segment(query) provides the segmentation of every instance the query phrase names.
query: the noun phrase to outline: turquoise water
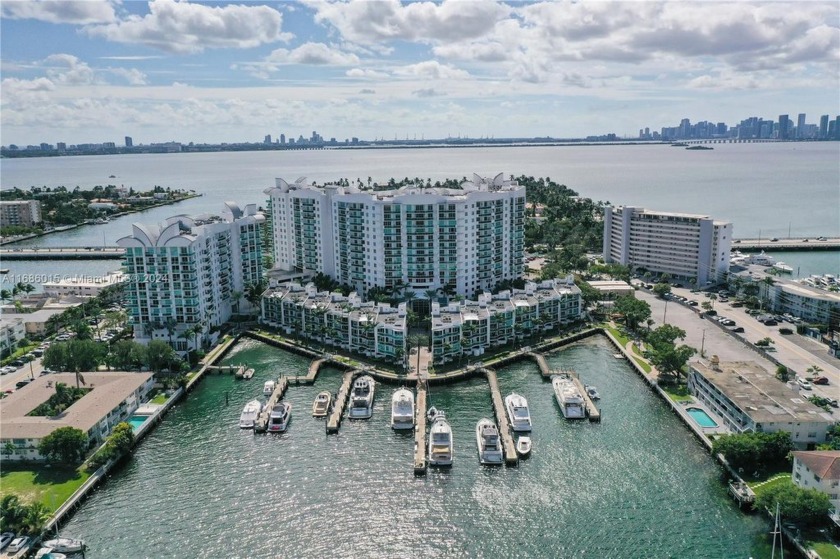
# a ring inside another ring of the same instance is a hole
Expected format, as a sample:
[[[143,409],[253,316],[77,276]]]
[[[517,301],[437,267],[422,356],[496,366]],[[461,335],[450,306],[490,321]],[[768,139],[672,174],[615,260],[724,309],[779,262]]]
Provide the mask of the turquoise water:
[[[129,417],[127,421],[132,427],[135,433],[144,422],[148,420],[148,416],[138,416],[134,415]]]
[[[413,476],[413,435],[391,431],[388,413],[393,386],[378,384],[373,417],[366,421],[343,421],[339,434],[326,436],[324,422],[308,414],[317,392],[338,390],[340,372],[326,369],[313,386],[291,386],[285,398],[293,405],[293,421],[285,434],[265,436],[238,429],[237,420],[245,402],[261,395],[263,382],[278,375],[305,373],[308,360],[251,341],[240,344],[225,362],[250,364],[257,371],[253,381],[237,381],[227,374],[207,377],[138,447],[124,467],[112,475],[76,512],[61,532],[87,540],[89,558],[184,557],[184,549],[199,557],[454,557],[731,558],[762,557],[769,525],[760,517],[741,514],[727,496],[718,466],[673,413],[623,361],[615,360],[607,343],[598,337],[548,357],[550,367],[577,370],[584,382],[599,386],[603,423],[566,422],[555,403],[550,383],[542,380],[535,365],[526,362],[498,371],[503,394],[516,390],[528,399],[534,424],[532,456],[514,468],[480,466],[473,428],[480,417],[494,417],[486,381],[481,378],[430,390],[431,404],[446,411],[454,432],[455,462],[451,469],[430,471],[426,477]]]
[[[695,421],[702,427],[718,427],[717,423],[703,410],[698,408],[687,408],[686,411],[692,418]]]

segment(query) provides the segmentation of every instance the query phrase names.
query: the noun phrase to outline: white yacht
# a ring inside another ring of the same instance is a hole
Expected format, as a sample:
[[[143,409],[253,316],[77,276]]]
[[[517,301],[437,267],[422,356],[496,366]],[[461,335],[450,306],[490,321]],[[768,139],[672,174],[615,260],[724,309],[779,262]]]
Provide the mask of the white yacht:
[[[533,429],[528,404],[526,398],[516,393],[512,393],[505,398],[505,407],[511,428],[515,432],[529,432]]]
[[[63,553],[74,553],[83,551],[86,548],[84,540],[66,537],[57,537],[57,538],[42,542],[43,547],[52,548],[52,551]]]
[[[776,270],[782,273],[791,273],[792,275],[793,270],[792,266],[788,265],[781,261],[775,263],[772,267]]]
[[[351,406],[347,416],[352,419],[366,419],[371,417],[372,413],[375,390],[375,380],[367,374],[356,379],[353,385],[351,396]]]
[[[281,433],[286,431],[291,415],[291,411],[292,407],[290,403],[284,402],[276,403],[271,411],[268,426],[268,431]]]
[[[453,440],[451,428],[445,417],[444,411],[437,411],[430,429],[428,445],[429,463],[434,466],[451,466],[453,462]]]
[[[552,383],[558,405],[559,405],[563,414],[566,419],[583,419],[586,415],[585,403],[583,397],[577,387],[568,374],[564,373],[552,377]]]
[[[489,419],[483,418],[476,424],[476,437],[480,464],[494,465],[503,463],[503,456],[499,432],[497,426]]]
[[[35,556],[34,555],[35,559],[66,559],[67,556],[65,554],[56,552],[52,548],[48,547],[43,547],[39,549]]]
[[[332,401],[332,394],[328,391],[321,391],[316,397],[313,403],[312,413],[313,417],[320,418],[328,415],[330,405]]]
[[[517,439],[516,447],[517,453],[524,458],[530,454],[532,446],[532,442],[529,436],[522,436]]]
[[[240,417],[239,424],[240,428],[247,429],[252,429],[254,426],[257,418],[262,410],[263,406],[259,400],[255,399],[248,402],[244,407]]]
[[[274,390],[276,385],[275,381],[271,380],[267,380],[264,384],[263,392],[266,397],[270,397],[272,394]]]
[[[772,257],[768,255],[762,250],[759,254],[751,254],[745,259],[745,263],[763,266],[772,266],[776,264],[776,260]]]
[[[591,385],[585,385],[585,389],[587,393],[592,400],[599,400],[600,396],[598,392],[596,387]]]
[[[415,402],[413,393],[408,389],[404,388],[400,388],[392,395],[391,416],[391,427],[396,430],[409,429],[413,429],[414,425]]]

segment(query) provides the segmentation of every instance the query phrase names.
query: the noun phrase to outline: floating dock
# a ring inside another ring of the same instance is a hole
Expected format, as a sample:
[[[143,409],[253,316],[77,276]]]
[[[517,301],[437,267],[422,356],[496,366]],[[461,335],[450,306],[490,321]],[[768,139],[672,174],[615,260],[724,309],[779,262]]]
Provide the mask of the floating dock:
[[[544,379],[548,379],[552,376],[552,372],[548,366],[547,362],[545,358],[542,354],[533,352],[529,352],[528,355],[534,359],[540,370],[541,375]]]
[[[600,410],[595,405],[585,388],[583,384],[578,377],[577,373],[572,373],[569,375],[584,399],[587,417],[588,417],[590,422],[600,422],[601,420]]]
[[[518,464],[518,457],[505,410],[503,399],[500,392],[496,371],[484,367],[483,371],[485,374],[490,388],[492,400],[502,442],[506,465],[511,466]]]
[[[424,475],[427,469],[426,454],[426,449],[427,395],[427,390],[425,385],[422,381],[418,381],[415,408],[415,437],[414,460],[414,471],[415,475]]]
[[[289,385],[287,377],[283,376],[280,376],[270,397],[263,410],[260,414],[255,423],[254,428],[254,433],[261,433],[267,430],[268,424],[273,406],[278,403],[286,391]]]
[[[334,402],[334,406],[328,417],[326,425],[326,430],[328,434],[337,433],[340,425],[344,410],[351,392],[351,389],[354,378],[359,372],[358,370],[353,370],[345,373],[343,377],[341,386]]]
[[[255,370],[252,368],[247,368],[243,365],[241,365],[235,374],[235,379],[241,379],[250,380],[253,376],[255,374]]]

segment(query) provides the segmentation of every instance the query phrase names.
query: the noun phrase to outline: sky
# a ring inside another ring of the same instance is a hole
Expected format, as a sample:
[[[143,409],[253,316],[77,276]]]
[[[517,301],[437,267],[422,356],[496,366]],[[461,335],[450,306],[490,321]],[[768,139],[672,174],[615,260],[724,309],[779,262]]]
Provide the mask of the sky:
[[[394,0],[337,1],[333,0],[202,2],[169,0],[2,0],[0,10],[0,144],[122,143],[127,135],[137,144],[172,141],[187,143],[260,142],[266,134],[309,137],[313,131],[341,141],[347,138],[545,137],[568,138],[614,133],[621,137],[637,137],[640,129],[677,126],[682,118],[733,124],[752,116],[776,120],[780,114],[806,113],[806,123],[818,123],[820,114],[840,115],[840,2],[587,1],[511,2],[460,0],[401,2]]]

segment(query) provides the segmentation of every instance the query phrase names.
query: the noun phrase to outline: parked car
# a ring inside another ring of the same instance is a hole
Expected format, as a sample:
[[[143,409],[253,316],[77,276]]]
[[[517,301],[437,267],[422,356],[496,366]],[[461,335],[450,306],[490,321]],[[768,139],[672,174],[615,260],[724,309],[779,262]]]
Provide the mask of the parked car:
[[[827,377],[821,376],[816,376],[810,381],[814,384],[819,385],[827,385],[829,384],[829,380]]]
[[[0,550],[4,549],[7,546],[11,543],[14,538],[14,533],[10,532],[6,532],[1,534],[0,535]]]
[[[836,408],[840,407],[840,404],[838,404],[838,400],[836,399],[828,399],[828,404],[832,407]]]
[[[737,333],[742,333],[745,331],[743,327],[737,327],[731,330],[734,332]]]
[[[801,388],[805,390],[812,390],[812,386],[810,382],[805,379],[801,378],[797,378],[797,382],[800,387]]]
[[[7,554],[13,554],[18,552],[25,548],[29,542],[30,538],[26,536],[22,536],[17,538],[12,541],[7,550]]]
[[[31,379],[26,379],[24,380],[18,381],[15,385],[17,389],[23,388],[31,382]]]
[[[779,329],[779,333],[783,335],[789,335],[793,334],[793,330],[790,328],[784,328],[784,327]]]

